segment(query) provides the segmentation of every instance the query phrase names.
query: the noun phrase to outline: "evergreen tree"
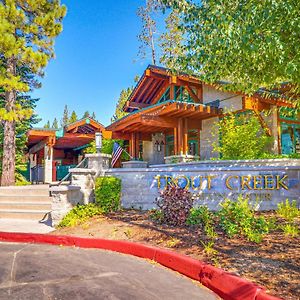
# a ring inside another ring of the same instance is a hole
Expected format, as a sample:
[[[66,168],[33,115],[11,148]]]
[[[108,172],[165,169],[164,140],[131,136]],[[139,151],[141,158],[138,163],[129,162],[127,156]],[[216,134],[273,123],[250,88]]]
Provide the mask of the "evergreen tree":
[[[45,129],[49,129],[50,127],[50,121],[48,119],[48,121],[44,126]]]
[[[123,109],[124,106],[129,97],[133,90],[132,86],[131,88],[123,89],[120,94],[116,107],[114,116],[111,119],[112,122],[114,122],[123,117],[127,115],[129,113],[124,112]]]
[[[15,172],[16,182],[21,183],[25,180],[21,174],[27,169],[27,159],[25,159],[25,154],[27,139],[26,132],[31,129],[33,125],[41,121],[36,114],[32,114],[30,118],[24,119],[20,122],[16,122],[16,157],[15,161],[16,167]],[[39,99],[33,99],[28,96],[18,96],[16,100],[17,104],[26,109],[29,109],[33,111],[36,107],[36,103]],[[2,124],[0,126],[0,144],[3,144],[4,134],[4,128]],[[0,96],[0,108],[5,108],[5,98]],[[0,157],[3,153],[3,148],[0,148]],[[2,164],[0,160],[0,169],[2,173]]]
[[[90,115],[89,111],[86,111],[83,116],[83,118],[87,118],[91,116]]]
[[[57,118],[55,118],[52,125],[52,128],[57,129],[59,128]]]
[[[75,111],[72,111],[71,118],[70,116],[69,123],[73,123],[77,121],[78,119],[77,115]]]
[[[69,114],[68,107],[69,106],[65,105],[62,119],[61,124],[62,127],[66,126],[69,122]]]
[[[94,120],[96,120],[96,116],[95,112],[93,112],[91,118]]]
[[[27,119],[32,115],[32,109],[23,107],[17,101],[17,96],[24,92],[29,91],[32,87],[30,81],[26,81],[24,77],[19,73],[22,66],[26,66],[33,75],[41,75],[48,62],[54,55],[54,39],[62,30],[61,22],[66,12],[65,6],[61,6],[59,0],[1,0],[0,5],[0,86],[5,92],[5,103],[4,107],[1,111],[0,117],[4,125],[3,153],[2,160],[2,167],[1,186],[15,185],[16,138],[16,124],[22,120]]]

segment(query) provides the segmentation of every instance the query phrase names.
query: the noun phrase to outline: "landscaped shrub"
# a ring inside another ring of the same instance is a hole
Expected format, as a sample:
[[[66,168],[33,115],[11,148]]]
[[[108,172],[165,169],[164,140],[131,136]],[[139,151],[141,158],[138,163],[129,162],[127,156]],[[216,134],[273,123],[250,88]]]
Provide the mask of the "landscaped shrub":
[[[163,222],[172,225],[177,225],[181,226],[185,224],[188,217],[193,204],[192,194],[188,191],[179,187],[175,186],[168,186],[163,192],[162,190],[160,197],[156,199],[157,206],[161,209]]]
[[[209,210],[207,206],[199,206],[201,207],[192,208],[190,211],[189,217],[187,219],[187,224],[190,225],[198,225],[202,224],[203,225],[212,224],[214,221],[214,216],[212,212],[210,211]]]
[[[290,222],[293,222],[296,217],[300,216],[300,211],[297,207],[297,204],[295,200],[290,203],[288,199],[285,200],[287,201],[278,204],[277,214],[281,217],[285,219]]]
[[[295,237],[299,235],[299,226],[295,223],[296,219],[296,218],[300,217],[300,211],[297,207],[297,204],[295,200],[290,203],[288,199],[285,200],[287,201],[278,204],[277,215],[282,218],[286,220],[286,223],[279,226],[279,228],[283,231],[285,235]]]
[[[95,188],[95,193],[96,203],[100,206],[104,213],[108,213],[111,212],[116,211],[120,208],[121,188],[121,180],[117,178],[113,177],[109,177],[105,176],[106,177],[101,177],[97,178]]]
[[[253,208],[250,206],[248,198],[244,198],[241,194],[235,202],[227,199],[221,204],[222,208],[218,213],[220,225],[221,227],[229,237],[232,237],[239,234],[244,236],[250,241],[256,242],[258,243],[262,241],[263,235],[269,232],[269,224],[267,220],[262,216],[258,217],[255,216]]]
[[[252,159],[257,159],[267,155],[270,146],[272,141],[272,138],[268,136],[262,127],[257,116],[251,113],[243,114],[238,115],[238,114],[229,113],[216,124],[212,133],[215,138],[213,144],[213,151],[221,154],[220,158],[225,160]]]
[[[62,220],[59,224],[58,227],[72,227],[84,222],[89,219],[89,218],[103,213],[103,211],[98,205],[91,203],[90,204],[84,205],[78,205],[73,208]]]

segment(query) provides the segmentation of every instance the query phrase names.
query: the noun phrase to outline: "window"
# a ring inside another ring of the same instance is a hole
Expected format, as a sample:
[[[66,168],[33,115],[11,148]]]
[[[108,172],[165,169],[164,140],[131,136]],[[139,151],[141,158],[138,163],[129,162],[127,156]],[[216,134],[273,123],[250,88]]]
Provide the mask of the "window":
[[[282,154],[287,154],[300,153],[300,124],[293,124],[281,123],[281,142]]]

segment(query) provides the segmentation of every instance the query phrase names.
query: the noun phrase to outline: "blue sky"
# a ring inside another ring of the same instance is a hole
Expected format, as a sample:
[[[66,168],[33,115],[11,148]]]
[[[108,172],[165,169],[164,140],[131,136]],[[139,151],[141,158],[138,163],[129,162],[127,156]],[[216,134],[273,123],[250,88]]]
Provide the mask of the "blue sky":
[[[42,80],[42,88],[34,91],[33,96],[40,98],[37,108],[37,113],[42,119],[39,126],[44,125],[49,119],[51,123],[55,117],[61,118],[65,103],[69,106],[69,111],[75,110],[80,117],[87,109],[91,112],[95,111],[98,120],[105,125],[110,124],[110,119],[114,112],[116,102],[122,89],[132,85],[134,77],[141,74],[150,61],[144,60],[136,61],[139,44],[137,38],[142,24],[136,14],[137,8],[144,4],[144,0],[132,0],[128,1],[120,0],[91,0],[87,1],[81,0],[61,0],[67,6],[68,12],[64,22],[64,29],[62,33],[56,40],[55,52],[57,57],[49,63],[45,71],[45,76]]]

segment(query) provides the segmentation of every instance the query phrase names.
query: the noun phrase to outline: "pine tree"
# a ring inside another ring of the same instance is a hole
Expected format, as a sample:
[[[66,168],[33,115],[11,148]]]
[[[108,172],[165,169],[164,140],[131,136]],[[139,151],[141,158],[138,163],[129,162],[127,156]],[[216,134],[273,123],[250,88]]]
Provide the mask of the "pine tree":
[[[16,102],[17,96],[21,93],[29,91],[32,87],[30,81],[26,81],[24,77],[19,73],[22,66],[27,66],[33,75],[41,75],[48,62],[54,55],[54,39],[62,30],[61,22],[66,12],[65,6],[61,6],[59,0],[1,0],[0,5],[0,86],[5,90],[5,108],[1,111],[0,118],[4,125],[3,155],[2,160],[2,168],[1,185],[6,186],[15,184],[16,137],[16,123],[24,119],[28,119],[33,112],[31,108],[26,109]]]
[[[89,111],[86,111],[83,116],[83,118],[87,118],[91,116],[90,115]]]
[[[32,114],[30,118],[24,119],[20,122],[16,122],[16,158],[15,160],[16,168],[15,172],[16,182],[24,181],[24,177],[21,175],[27,168],[27,161],[25,158],[24,160],[27,140],[26,132],[35,124],[41,121],[36,114]],[[28,96],[17,96],[16,103],[20,105],[24,108],[34,110],[36,107],[36,103],[39,99],[33,99]],[[4,134],[4,127],[0,124],[0,144],[3,144]],[[0,95],[0,108],[5,108],[5,98]],[[0,148],[0,157],[3,153],[3,148]],[[0,160],[0,169],[2,172],[2,163]]]
[[[96,120],[96,116],[95,112],[93,112],[91,118],[94,120]]]
[[[61,124],[62,127],[66,126],[69,122],[69,114],[68,107],[69,106],[65,105],[62,119]]]
[[[111,119],[112,122],[114,122],[123,117],[127,115],[129,113],[124,112],[123,109],[124,106],[129,97],[132,92],[133,88],[126,88],[128,89],[123,89],[120,94],[116,107],[114,116]]]
[[[57,118],[55,118],[52,125],[52,128],[57,129],[59,128]]]
[[[50,121],[48,119],[48,121],[44,126],[45,129],[49,129],[50,127]]]
[[[78,119],[77,115],[75,111],[72,111],[71,118],[70,116],[69,123],[73,123],[77,121]]]

